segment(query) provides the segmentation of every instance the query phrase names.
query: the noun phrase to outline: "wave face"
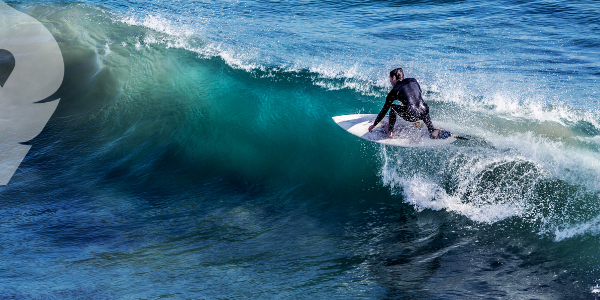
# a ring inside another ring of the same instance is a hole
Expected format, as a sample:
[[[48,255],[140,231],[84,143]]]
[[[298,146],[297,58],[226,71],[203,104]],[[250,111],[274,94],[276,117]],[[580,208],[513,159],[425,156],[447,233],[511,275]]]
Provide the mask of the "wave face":
[[[501,1],[490,2],[434,1],[401,2],[361,1],[187,1],[183,2],[121,1],[51,2],[20,1],[7,3],[41,21],[57,39],[65,61],[65,82],[54,96],[62,101],[43,132],[29,143],[33,147],[8,186],[0,187],[4,247],[0,253],[8,280],[0,288],[8,298],[304,298],[493,298],[590,299],[600,293],[597,250],[600,233],[600,112],[598,104],[598,4],[590,0],[565,3]],[[435,125],[471,138],[443,148],[406,149],[370,144],[342,131],[330,117],[349,113],[378,113],[389,87],[386,73],[398,66],[420,82]]]

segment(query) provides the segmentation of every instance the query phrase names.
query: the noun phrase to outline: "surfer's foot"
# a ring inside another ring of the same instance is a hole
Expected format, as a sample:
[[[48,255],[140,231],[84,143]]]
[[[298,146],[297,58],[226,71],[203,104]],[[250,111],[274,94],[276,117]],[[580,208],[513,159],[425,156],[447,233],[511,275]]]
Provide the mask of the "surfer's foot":
[[[439,129],[435,129],[432,133],[431,131],[430,137],[433,139],[439,139],[440,135],[440,131],[441,132]]]
[[[393,134],[393,133],[394,132],[389,130],[389,124],[385,129],[385,134],[388,135],[389,138],[392,138]]]

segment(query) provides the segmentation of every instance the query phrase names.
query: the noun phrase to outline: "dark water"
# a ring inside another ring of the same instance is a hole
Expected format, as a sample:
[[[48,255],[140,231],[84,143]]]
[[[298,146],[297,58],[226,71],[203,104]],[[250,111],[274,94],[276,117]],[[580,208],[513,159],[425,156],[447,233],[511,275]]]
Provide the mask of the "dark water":
[[[65,60],[65,79],[57,94],[61,103],[41,135],[29,142],[33,147],[8,185],[0,188],[2,241],[0,248],[0,298],[13,299],[324,299],[595,299],[600,291],[600,184],[600,119],[598,103],[600,7],[596,2],[510,1],[475,2],[453,1],[388,2],[274,1],[98,1],[78,2],[7,2],[39,20],[56,36]],[[419,79],[434,123],[472,138],[440,149],[405,149],[370,144],[342,131],[331,119],[335,115],[378,112],[389,87],[386,74],[395,67],[404,67],[406,75]]]

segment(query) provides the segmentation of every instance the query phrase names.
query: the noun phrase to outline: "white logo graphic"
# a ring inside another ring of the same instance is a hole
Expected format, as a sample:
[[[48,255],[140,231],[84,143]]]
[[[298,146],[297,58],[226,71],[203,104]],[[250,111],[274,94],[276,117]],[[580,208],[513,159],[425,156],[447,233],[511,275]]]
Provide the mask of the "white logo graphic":
[[[0,185],[6,185],[28,152],[31,146],[20,144],[32,139],[40,133],[57,107],[59,100],[42,103],[35,103],[51,96],[62,84],[64,73],[64,64],[62,55],[56,41],[50,32],[39,22],[33,18],[14,9],[0,0]]]

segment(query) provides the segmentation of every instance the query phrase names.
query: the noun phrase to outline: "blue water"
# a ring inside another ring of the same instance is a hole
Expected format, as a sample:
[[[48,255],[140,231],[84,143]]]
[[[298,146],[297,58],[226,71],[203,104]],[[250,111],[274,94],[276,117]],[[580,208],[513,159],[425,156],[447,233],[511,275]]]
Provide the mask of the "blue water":
[[[19,1],[6,3],[42,22],[57,39],[65,60],[65,79],[55,96],[62,100],[43,132],[31,142],[32,148],[8,185],[0,188],[0,299],[441,299],[597,299],[600,294],[600,88],[600,3],[590,1],[203,1]],[[387,73],[398,66],[420,82],[434,125],[471,137],[447,147],[407,149],[370,144],[343,131],[330,118],[342,114],[378,112],[390,87]]]

